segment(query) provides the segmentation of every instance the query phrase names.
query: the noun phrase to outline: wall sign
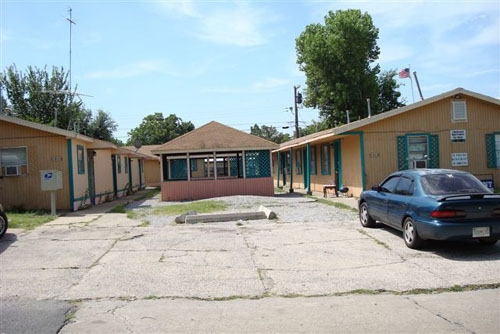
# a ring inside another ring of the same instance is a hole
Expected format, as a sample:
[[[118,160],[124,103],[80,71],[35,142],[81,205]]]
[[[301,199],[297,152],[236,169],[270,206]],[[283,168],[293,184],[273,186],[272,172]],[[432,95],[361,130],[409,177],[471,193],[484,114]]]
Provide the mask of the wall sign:
[[[451,158],[452,162],[452,166],[468,166],[468,153],[452,153]]]
[[[450,137],[452,142],[464,142],[466,139],[466,130],[450,130]]]

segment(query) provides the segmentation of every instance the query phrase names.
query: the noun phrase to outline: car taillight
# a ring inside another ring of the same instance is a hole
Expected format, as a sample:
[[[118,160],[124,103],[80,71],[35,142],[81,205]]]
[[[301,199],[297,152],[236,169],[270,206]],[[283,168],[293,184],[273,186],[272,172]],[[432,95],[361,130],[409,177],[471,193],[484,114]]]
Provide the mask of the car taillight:
[[[434,219],[453,218],[462,218],[466,216],[465,212],[461,210],[436,210],[431,212],[431,217],[436,218]]]

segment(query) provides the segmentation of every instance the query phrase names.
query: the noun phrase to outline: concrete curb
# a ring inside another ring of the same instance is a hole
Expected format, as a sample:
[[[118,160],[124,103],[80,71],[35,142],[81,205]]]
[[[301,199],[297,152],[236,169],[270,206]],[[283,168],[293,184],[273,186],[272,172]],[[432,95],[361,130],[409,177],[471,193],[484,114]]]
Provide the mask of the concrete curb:
[[[197,214],[196,211],[191,211],[187,213],[177,217],[175,220],[178,224],[183,222],[187,224],[217,222],[237,221],[242,220],[246,221],[247,220],[274,219],[276,218],[276,213],[269,209],[263,206],[260,206],[259,211],[248,212],[228,213],[206,214]]]

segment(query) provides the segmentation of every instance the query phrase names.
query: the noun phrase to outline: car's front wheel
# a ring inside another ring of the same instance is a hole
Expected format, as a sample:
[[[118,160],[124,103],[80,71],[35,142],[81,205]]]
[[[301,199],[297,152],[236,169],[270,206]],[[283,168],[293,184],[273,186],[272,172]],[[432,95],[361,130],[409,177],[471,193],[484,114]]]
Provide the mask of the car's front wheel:
[[[408,217],[409,218],[406,218],[403,224],[403,233],[404,239],[406,246],[413,249],[417,249],[421,246],[423,242],[421,238],[419,236],[416,227],[412,218]]]
[[[0,212],[0,238],[6,233],[8,225],[8,221],[6,215],[2,212]]]
[[[366,202],[364,202],[360,204],[359,211],[359,216],[360,222],[363,227],[373,227],[376,225],[376,221],[370,215],[368,211],[368,206]]]

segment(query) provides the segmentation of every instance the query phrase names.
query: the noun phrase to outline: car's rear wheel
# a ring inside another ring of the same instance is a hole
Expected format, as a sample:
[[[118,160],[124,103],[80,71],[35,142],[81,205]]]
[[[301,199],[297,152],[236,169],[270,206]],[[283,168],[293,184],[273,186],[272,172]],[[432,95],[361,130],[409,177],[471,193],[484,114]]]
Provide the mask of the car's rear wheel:
[[[494,238],[488,237],[486,238],[482,238],[478,239],[481,244],[486,245],[495,245],[497,243],[498,239]]]
[[[416,227],[412,218],[408,217],[409,218],[406,218],[403,224],[403,233],[404,239],[406,246],[413,249],[417,249],[421,246],[423,242],[421,238],[419,236]]]
[[[368,210],[368,206],[366,202],[364,202],[360,204],[359,211],[359,216],[360,222],[363,227],[373,227],[376,225],[376,221],[370,215]]]
[[[2,212],[0,212],[0,238],[6,233],[8,225],[8,221],[6,215]]]

